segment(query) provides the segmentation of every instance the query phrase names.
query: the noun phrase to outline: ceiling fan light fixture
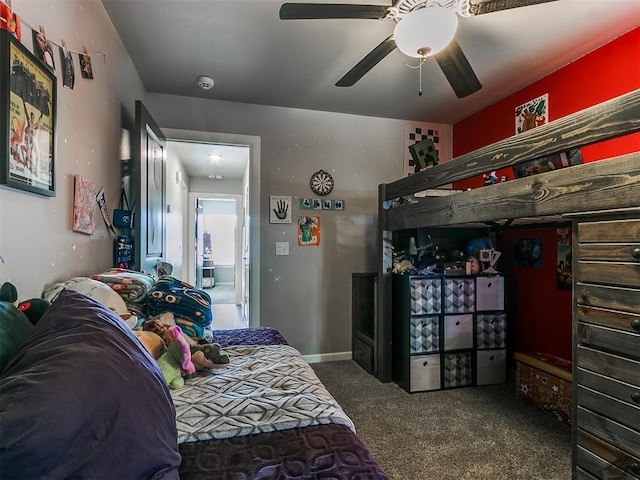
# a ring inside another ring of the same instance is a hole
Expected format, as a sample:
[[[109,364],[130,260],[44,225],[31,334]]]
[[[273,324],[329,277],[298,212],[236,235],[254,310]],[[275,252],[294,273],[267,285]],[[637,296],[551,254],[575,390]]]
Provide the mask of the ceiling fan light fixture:
[[[394,38],[397,46],[402,53],[408,56],[416,58],[422,58],[436,54],[442,50],[453,38],[457,28],[458,18],[454,10],[436,6],[419,9],[411,12],[402,18],[396,25],[394,32]]]

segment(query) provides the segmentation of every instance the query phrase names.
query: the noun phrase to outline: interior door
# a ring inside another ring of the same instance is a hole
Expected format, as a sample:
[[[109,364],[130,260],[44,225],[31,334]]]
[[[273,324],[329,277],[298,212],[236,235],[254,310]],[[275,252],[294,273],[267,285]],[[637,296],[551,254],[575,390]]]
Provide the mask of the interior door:
[[[195,237],[194,250],[195,260],[195,270],[196,274],[195,279],[197,288],[202,289],[203,283],[203,245],[201,239],[203,231],[202,232],[203,218],[203,208],[200,199],[195,199]]]
[[[242,313],[244,322],[249,326],[249,317],[250,275],[250,231],[249,200],[249,187],[247,182],[243,199],[242,218],[241,217],[242,227],[242,272],[241,276],[242,290]]]
[[[136,269],[142,272],[157,276],[156,268],[166,257],[166,139],[158,126],[139,99],[135,104],[135,127],[132,143],[132,150],[135,212],[134,217],[134,250],[135,254],[134,263]]]

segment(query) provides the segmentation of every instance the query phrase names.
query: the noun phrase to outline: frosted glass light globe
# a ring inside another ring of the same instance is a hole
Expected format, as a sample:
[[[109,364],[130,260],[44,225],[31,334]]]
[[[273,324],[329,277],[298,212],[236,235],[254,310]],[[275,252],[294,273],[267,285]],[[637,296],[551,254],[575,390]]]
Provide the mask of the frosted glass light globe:
[[[452,39],[455,34],[458,22],[458,17],[454,11],[447,8],[433,6],[422,8],[408,14],[397,23],[394,32],[394,36],[396,44],[403,54],[412,57],[419,58],[433,55],[441,51]]]

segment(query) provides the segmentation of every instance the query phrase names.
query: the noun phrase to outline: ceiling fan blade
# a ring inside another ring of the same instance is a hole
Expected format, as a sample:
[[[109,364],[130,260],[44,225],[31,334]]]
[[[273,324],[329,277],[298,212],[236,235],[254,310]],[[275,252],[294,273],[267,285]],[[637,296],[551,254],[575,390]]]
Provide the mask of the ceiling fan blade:
[[[462,98],[476,92],[482,88],[481,84],[457,41],[453,39],[446,48],[434,56],[444,74],[458,98]]]
[[[389,12],[389,7],[381,5],[329,4],[299,3],[283,3],[279,13],[280,19],[286,20],[295,19],[335,19],[342,18],[365,19],[384,19]]]
[[[347,87],[352,86],[366,74],[370,70],[396,48],[396,45],[393,36],[389,36],[369,53],[338,81],[335,85],[339,87]]]
[[[472,0],[470,3],[469,12],[472,15],[478,15],[500,11],[509,9],[529,6],[538,4],[551,2],[556,0],[492,0],[477,3]]]

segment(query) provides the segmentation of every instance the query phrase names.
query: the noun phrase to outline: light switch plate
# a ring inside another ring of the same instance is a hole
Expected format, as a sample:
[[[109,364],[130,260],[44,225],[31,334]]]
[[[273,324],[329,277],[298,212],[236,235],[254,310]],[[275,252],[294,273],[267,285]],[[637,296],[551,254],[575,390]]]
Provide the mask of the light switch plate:
[[[289,255],[289,242],[276,242],[276,256],[285,256]]]

